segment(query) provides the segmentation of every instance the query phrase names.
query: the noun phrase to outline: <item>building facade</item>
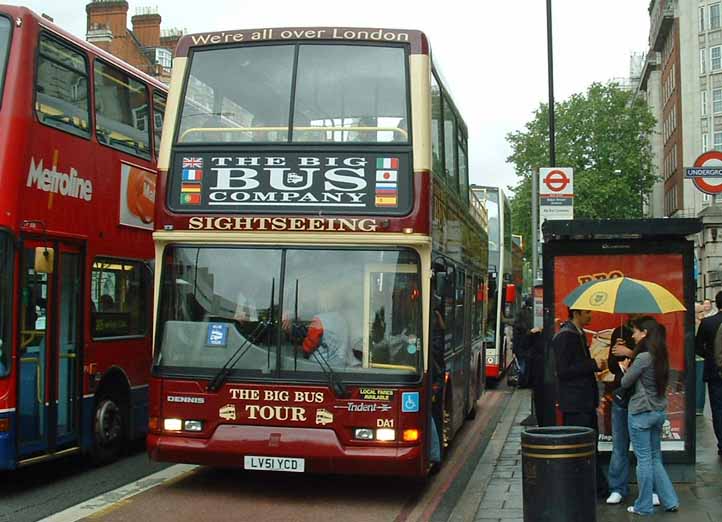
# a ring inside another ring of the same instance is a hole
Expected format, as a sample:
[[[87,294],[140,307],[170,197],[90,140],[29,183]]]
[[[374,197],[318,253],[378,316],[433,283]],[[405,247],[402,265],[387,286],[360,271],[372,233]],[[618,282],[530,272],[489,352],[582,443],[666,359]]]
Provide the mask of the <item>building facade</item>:
[[[646,209],[649,217],[701,217],[704,224],[703,230],[696,239],[696,251],[698,267],[698,299],[711,298],[722,289],[722,209],[722,195],[716,198],[697,189],[690,179],[685,179],[685,167],[690,167],[701,154],[710,150],[722,150],[722,2],[718,0],[651,0],[649,6],[650,22],[649,47],[639,84],[639,94],[644,96],[657,120],[657,126],[651,139],[652,151],[659,179],[649,197]]]
[[[87,23],[86,40],[98,46],[146,73],[166,83],[170,80],[170,73],[173,54],[178,40],[183,32],[175,29],[161,31],[161,17],[157,10],[149,8],[139,8],[131,19],[132,29],[128,29],[127,23],[129,4],[124,0],[93,0],[86,5]]]

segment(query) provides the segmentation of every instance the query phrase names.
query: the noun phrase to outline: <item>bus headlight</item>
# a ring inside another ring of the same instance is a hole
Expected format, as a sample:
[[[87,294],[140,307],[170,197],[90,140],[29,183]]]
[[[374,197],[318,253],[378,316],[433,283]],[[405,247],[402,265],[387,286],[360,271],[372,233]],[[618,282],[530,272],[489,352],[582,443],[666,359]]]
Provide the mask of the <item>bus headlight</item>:
[[[203,428],[203,423],[199,420],[184,420],[183,427],[184,431],[197,432],[201,432]]]
[[[361,440],[374,440],[374,430],[367,428],[355,428],[354,431],[354,438]]]
[[[183,423],[181,419],[173,418],[166,418],[163,423],[164,431],[181,431]]]
[[[383,441],[391,441],[395,440],[395,430],[388,428],[382,428],[376,430],[376,440]]]

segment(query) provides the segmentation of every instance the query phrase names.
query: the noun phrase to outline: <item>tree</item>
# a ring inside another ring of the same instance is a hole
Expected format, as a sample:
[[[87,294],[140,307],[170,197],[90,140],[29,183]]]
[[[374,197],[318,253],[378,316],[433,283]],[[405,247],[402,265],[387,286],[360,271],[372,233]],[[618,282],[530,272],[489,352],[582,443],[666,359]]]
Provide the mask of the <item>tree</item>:
[[[655,128],[655,119],[644,100],[615,83],[593,83],[584,94],[575,94],[566,100],[555,105],[557,166],[572,167],[574,171],[574,214],[576,218],[642,218],[643,203],[657,178],[654,171],[649,137]],[[549,166],[548,104],[540,104],[532,120],[528,122],[523,130],[510,133],[506,137],[514,152],[506,160],[514,164],[519,181],[511,190],[512,221],[514,232],[531,239],[531,174],[534,169]],[[524,243],[530,248],[531,240]]]

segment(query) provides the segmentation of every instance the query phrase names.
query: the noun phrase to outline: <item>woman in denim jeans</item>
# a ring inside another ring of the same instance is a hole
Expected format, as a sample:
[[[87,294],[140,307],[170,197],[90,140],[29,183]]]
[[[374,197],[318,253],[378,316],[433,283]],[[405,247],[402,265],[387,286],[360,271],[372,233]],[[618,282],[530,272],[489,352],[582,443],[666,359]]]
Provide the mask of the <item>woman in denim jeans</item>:
[[[656,491],[666,511],[678,511],[679,501],[671,481],[663,466],[661,454],[661,430],[666,417],[665,411],[667,406],[666,389],[669,376],[669,362],[664,328],[651,317],[643,317],[632,321],[633,331],[632,335],[636,345],[634,357],[620,384],[626,388],[634,387],[634,392],[630,400],[628,410],[628,422],[633,449],[637,460],[637,478],[639,493],[634,505],[627,508],[630,513],[644,515],[653,514],[652,492]],[[624,368],[628,367],[628,363],[619,363]]]

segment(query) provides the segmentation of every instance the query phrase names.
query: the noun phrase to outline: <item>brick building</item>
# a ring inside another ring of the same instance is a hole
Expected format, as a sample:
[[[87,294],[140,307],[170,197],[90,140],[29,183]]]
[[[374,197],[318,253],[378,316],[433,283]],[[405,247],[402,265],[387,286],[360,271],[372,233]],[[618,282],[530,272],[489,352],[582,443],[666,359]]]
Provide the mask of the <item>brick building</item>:
[[[144,72],[164,82],[169,83],[172,58],[178,40],[183,33],[179,30],[161,31],[161,16],[153,8],[139,8],[131,19],[132,30],[127,28],[128,2],[124,0],[93,0],[86,5],[87,21],[87,41],[107,51]]]

